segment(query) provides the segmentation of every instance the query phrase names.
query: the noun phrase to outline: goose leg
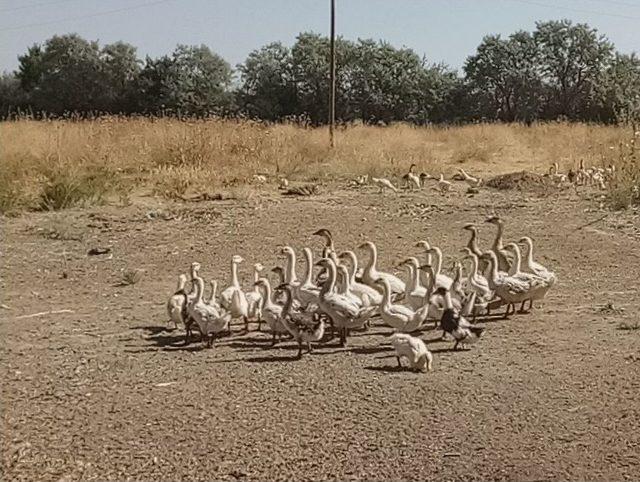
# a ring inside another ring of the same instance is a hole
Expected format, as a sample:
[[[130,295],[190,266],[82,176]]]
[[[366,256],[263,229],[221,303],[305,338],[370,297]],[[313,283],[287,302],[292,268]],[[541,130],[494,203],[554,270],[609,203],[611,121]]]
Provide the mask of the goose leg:
[[[299,348],[297,356],[298,359],[301,359],[302,355],[302,344],[299,340],[298,342],[298,346]]]
[[[456,340],[454,345],[453,350],[457,350],[458,348],[459,342],[460,341]]]
[[[275,329],[273,333],[272,343],[271,345],[272,347],[276,345],[277,341],[276,339],[277,335]]]
[[[307,345],[307,353],[311,353],[312,351],[311,343],[308,340]]]
[[[533,308],[533,299],[530,299],[529,302],[529,310],[530,312]]]
[[[402,365],[401,360],[399,356],[395,357],[397,358],[398,367],[401,368],[402,368]]]
[[[248,332],[249,330],[249,321],[248,316],[243,316],[243,318],[245,326],[245,331]]]
[[[524,300],[521,304],[521,306],[519,312],[520,313],[524,313],[526,312],[525,307],[526,301],[528,300]]]
[[[341,347],[345,347],[346,346],[346,342],[347,332],[346,328],[342,328],[340,331],[340,345]]]

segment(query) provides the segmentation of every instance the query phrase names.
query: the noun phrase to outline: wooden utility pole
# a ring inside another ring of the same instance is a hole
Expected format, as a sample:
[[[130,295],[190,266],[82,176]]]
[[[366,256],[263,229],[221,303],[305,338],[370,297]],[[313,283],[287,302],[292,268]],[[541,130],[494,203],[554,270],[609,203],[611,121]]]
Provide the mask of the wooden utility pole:
[[[336,87],[336,70],[335,47],[335,11],[336,1],[332,0],[331,1],[330,50],[330,110],[329,121],[330,143],[331,148],[335,148],[335,140],[334,136],[335,124],[335,109]]]

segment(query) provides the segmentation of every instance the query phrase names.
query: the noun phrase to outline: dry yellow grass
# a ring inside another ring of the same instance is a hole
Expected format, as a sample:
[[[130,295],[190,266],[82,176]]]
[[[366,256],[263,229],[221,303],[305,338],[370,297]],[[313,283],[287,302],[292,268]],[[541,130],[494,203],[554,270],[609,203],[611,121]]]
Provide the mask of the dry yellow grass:
[[[457,127],[415,127],[403,124],[386,127],[356,125],[340,129],[337,134],[337,146],[333,151],[328,148],[326,128],[312,129],[284,124],[266,126],[244,121],[154,119],[144,118],[103,118],[84,121],[39,121],[22,120],[0,123],[0,211],[9,212],[30,208],[55,209],[78,204],[99,202],[107,196],[127,201],[131,195],[143,189],[162,196],[173,197],[190,192],[210,192],[249,183],[254,174],[281,175],[293,180],[327,180],[365,174],[392,176],[404,173],[412,162],[426,172],[451,174],[459,167],[484,176],[526,169],[545,173],[551,162],[557,161],[563,169],[575,166],[581,158],[589,165],[603,165],[612,157],[611,148],[629,141],[629,131],[623,128],[593,125],[552,123],[531,126],[486,124]]]

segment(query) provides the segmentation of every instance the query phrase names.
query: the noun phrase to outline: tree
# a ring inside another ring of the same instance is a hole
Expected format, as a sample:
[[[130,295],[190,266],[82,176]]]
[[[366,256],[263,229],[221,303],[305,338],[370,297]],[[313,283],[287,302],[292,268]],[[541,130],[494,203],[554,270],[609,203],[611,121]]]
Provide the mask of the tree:
[[[45,42],[44,47],[33,45],[24,56],[19,57],[19,69],[17,74],[23,88],[29,96],[30,101],[36,110],[41,110],[55,114],[61,114],[66,111],[86,112],[97,109],[103,109],[106,105],[99,48],[97,42],[89,42],[74,34],[61,36],[55,36]]]
[[[15,114],[20,110],[26,108],[27,104],[26,95],[20,84],[19,80],[14,73],[3,73],[0,77],[0,119],[4,119]]]
[[[103,78],[102,79],[105,85],[105,92],[106,110],[119,113],[129,113],[133,111],[135,107],[135,92],[134,87],[141,70],[141,62],[137,56],[136,48],[129,44],[122,42],[117,42],[112,44],[106,45],[102,48],[101,54]]]
[[[610,120],[621,123],[630,124],[635,128],[640,122],[640,60],[635,53],[630,55],[616,54],[611,64],[605,73],[601,88],[602,104],[609,117],[602,120]]]
[[[550,97],[547,113],[554,118],[561,114],[571,119],[588,119],[595,102],[595,95],[604,73],[613,56],[613,45],[603,36],[598,34],[596,30],[584,24],[573,25],[569,20],[557,21],[539,22],[533,36],[539,51],[543,80],[548,85]]]
[[[275,121],[297,113],[296,86],[293,77],[292,56],[290,50],[277,41],[250,53],[246,61],[237,67],[241,75],[241,86],[237,93],[237,99],[238,107],[249,116],[271,121]]]
[[[464,67],[467,80],[478,101],[486,106],[482,109],[487,117],[496,117],[504,121],[530,121],[536,118],[541,104],[542,82],[537,47],[531,34],[521,31],[512,34],[508,39],[503,39],[498,35],[485,36],[478,48],[476,54],[468,58]]]
[[[232,71],[228,63],[204,45],[198,46],[179,45],[170,56],[164,56],[154,60],[147,57],[146,64],[139,76],[138,86],[139,108],[145,112],[157,113],[161,112],[203,115],[211,113],[221,113],[230,107],[231,97],[228,90],[231,83]]]

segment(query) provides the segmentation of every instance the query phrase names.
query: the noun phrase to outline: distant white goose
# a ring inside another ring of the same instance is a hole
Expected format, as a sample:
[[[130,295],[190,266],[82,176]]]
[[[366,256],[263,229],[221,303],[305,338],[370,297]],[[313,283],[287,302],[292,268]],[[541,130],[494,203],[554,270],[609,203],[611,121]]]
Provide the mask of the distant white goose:
[[[447,192],[451,191],[452,186],[451,182],[444,179],[444,176],[441,172],[437,185],[439,190],[444,193]]]
[[[384,178],[379,178],[373,177],[372,176],[371,181],[379,187],[379,193],[382,193],[385,188],[393,191],[398,194],[398,189],[388,179]]]
[[[379,278],[386,279],[389,283],[392,295],[403,296],[406,289],[405,283],[396,276],[390,273],[382,272],[377,270],[377,249],[374,243],[368,241],[359,246],[359,248],[367,250],[369,253],[369,258],[363,272],[363,282],[371,287],[376,287],[376,283]]]
[[[481,178],[477,178],[470,175],[463,170],[465,169],[459,168],[458,170],[462,176],[465,182],[471,187],[478,187],[482,185],[483,181]]]
[[[421,180],[419,176],[413,172],[417,164],[412,163],[410,167],[408,172],[402,178],[404,182],[406,187],[408,187],[412,190],[421,188]]]

